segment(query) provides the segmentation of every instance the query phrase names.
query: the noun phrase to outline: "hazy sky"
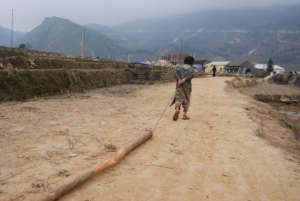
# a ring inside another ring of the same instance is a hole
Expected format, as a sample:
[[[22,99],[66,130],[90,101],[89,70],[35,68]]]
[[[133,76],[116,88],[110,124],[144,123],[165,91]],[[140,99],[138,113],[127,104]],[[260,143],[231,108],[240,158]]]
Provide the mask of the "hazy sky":
[[[17,30],[28,31],[41,23],[44,18],[47,17],[55,16],[69,19],[80,24],[97,23],[107,25],[113,25],[133,20],[163,16],[167,16],[181,14],[203,9],[216,8],[252,7],[259,7],[268,5],[287,4],[300,3],[300,0],[146,0],[148,1],[142,0],[0,0],[0,26],[10,27],[11,15],[11,9],[14,8],[15,20],[15,29]]]

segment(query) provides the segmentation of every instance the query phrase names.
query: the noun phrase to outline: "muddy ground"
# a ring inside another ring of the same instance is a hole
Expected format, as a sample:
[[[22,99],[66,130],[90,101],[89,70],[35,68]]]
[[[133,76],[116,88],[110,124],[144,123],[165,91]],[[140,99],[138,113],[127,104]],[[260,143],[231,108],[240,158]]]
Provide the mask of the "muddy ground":
[[[300,178],[299,146],[292,131],[279,124],[270,106],[256,101],[233,90],[225,90],[225,81],[230,78],[200,78],[193,80],[192,104],[190,112],[192,119],[188,121],[180,119],[176,122],[172,121],[173,108],[168,109],[161,122],[155,131],[153,139],[137,149],[118,165],[91,180],[61,199],[61,201],[132,200],[140,201],[159,200],[181,201],[185,200],[242,201],[299,201]],[[169,104],[174,93],[174,83],[142,86],[136,86],[123,93],[128,88],[109,90],[105,93],[95,91],[89,94],[39,99],[23,102],[9,102],[0,105],[0,200],[23,200],[27,201],[40,200],[49,192],[53,191],[57,186],[85,169],[114,155],[116,150],[155,124],[165,106]]]

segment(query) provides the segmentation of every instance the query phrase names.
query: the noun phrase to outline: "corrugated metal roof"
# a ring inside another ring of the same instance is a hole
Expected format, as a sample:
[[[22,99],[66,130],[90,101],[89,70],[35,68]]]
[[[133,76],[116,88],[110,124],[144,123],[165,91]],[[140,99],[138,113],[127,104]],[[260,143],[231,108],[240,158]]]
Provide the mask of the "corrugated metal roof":
[[[255,64],[254,67],[258,69],[266,70],[267,68],[267,64]]]
[[[268,65],[266,64],[255,64],[254,67],[258,69],[267,70]],[[286,69],[278,65],[274,65],[273,67],[274,71],[279,72],[279,71],[284,72],[285,70]]]

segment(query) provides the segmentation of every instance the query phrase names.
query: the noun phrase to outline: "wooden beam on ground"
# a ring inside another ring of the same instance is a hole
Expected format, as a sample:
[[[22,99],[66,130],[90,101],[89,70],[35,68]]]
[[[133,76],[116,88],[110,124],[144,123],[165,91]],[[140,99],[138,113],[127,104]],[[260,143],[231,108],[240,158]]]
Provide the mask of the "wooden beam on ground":
[[[148,140],[153,136],[153,132],[150,130],[140,136],[132,142],[130,143],[126,146],[118,151],[117,153],[112,159],[100,164],[98,164],[93,168],[86,171],[69,180],[69,181],[64,184],[60,186],[52,193],[46,196],[42,201],[53,201],[57,200],[71,191],[76,187],[81,184],[85,182],[97,174],[101,173],[102,172],[106,169],[115,166],[119,162],[128,154],[139,146],[144,143]]]

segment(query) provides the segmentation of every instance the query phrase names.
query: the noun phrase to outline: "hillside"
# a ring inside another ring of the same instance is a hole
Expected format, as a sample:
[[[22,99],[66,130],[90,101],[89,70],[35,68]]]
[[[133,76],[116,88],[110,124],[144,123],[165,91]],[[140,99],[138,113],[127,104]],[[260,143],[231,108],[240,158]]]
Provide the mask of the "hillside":
[[[10,29],[5,28],[0,26],[0,46],[10,46],[11,36],[11,34]],[[14,45],[17,46],[18,46],[18,42],[16,42],[20,40],[20,38],[21,38],[26,34],[22,32],[14,32]]]
[[[0,47],[0,101],[23,100],[35,97],[46,96],[64,93],[75,92],[80,92],[89,89],[107,87],[120,84],[139,83],[153,83],[157,81],[169,81],[174,79],[173,70],[167,67],[155,66],[151,68],[147,67],[135,69],[128,68],[128,63],[104,59],[92,58],[83,58],[79,56],[73,56],[69,55],[11,48]]]
[[[105,35],[113,41],[122,47],[127,49],[127,53],[131,55],[130,56],[129,60],[131,61],[152,60],[156,60],[158,59],[158,55],[153,51],[149,50],[149,48],[145,46],[141,46],[137,45],[134,41],[137,41],[133,38],[131,39],[125,34],[112,27],[107,26],[98,24],[89,24],[84,26],[86,27],[93,30]],[[122,54],[119,59],[123,61],[128,61],[128,55],[126,54]]]
[[[108,26],[96,24],[89,24],[84,26],[88,29],[91,29],[98,32],[98,33],[103,34],[110,38],[110,39],[114,41],[120,45],[130,48],[134,49],[133,47],[129,47],[131,46],[127,37],[123,34],[119,32],[113,28],[112,28]]]
[[[240,59],[253,59],[258,62],[266,62],[269,57],[272,57],[276,63],[296,67],[300,61],[300,20],[300,5],[290,7],[278,7],[255,9],[210,10],[181,16],[158,19],[137,21],[121,25],[114,27],[119,33],[123,33],[134,46],[141,49],[146,49],[157,54],[166,53],[171,53],[183,51],[194,55],[199,58],[213,59],[218,56],[231,60]]]
[[[223,58],[227,60],[232,60],[251,59],[257,62],[264,63],[271,57],[276,63],[295,70],[300,70],[300,20],[300,4],[292,7],[279,7],[239,9],[225,9],[201,11],[180,16],[176,16],[145,20],[140,20],[119,25],[112,27],[96,24],[90,24],[83,26],[72,22],[68,20],[56,17],[47,18],[37,27],[26,35],[20,42],[28,43],[36,50],[64,53],[75,55],[80,55],[80,50],[81,32],[85,30],[86,36],[86,56],[97,57],[127,61],[129,53],[131,61],[144,60],[156,60],[160,54],[184,52],[194,55],[197,59],[206,59],[213,60],[216,58]],[[6,45],[9,40],[9,30],[0,32],[5,35],[0,38],[0,45]]]
[[[83,26],[79,25],[68,20],[56,17],[50,17],[52,18],[47,18],[38,26],[30,32],[26,34],[22,41],[30,44],[32,48],[37,50],[53,52],[64,53],[75,55],[81,55],[81,34],[83,30],[85,33],[85,52],[86,56],[106,58],[113,59],[118,59],[121,55],[127,51],[125,48],[121,47],[116,43],[103,34]]]

